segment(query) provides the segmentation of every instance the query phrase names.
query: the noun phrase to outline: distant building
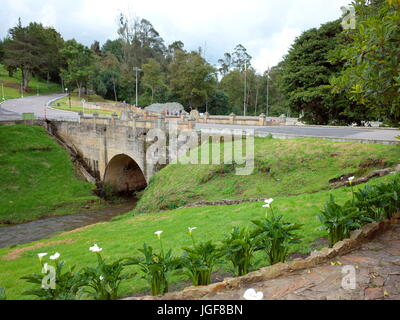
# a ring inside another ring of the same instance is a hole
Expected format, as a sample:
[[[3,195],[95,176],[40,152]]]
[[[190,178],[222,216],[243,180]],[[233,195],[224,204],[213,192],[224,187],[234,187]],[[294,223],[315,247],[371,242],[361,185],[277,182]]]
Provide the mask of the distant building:
[[[144,108],[145,110],[149,112],[160,113],[167,114],[165,113],[171,114],[182,113],[180,112],[184,111],[184,107],[180,104],[178,103],[173,102],[169,103],[159,104],[158,103],[150,105],[150,106]]]

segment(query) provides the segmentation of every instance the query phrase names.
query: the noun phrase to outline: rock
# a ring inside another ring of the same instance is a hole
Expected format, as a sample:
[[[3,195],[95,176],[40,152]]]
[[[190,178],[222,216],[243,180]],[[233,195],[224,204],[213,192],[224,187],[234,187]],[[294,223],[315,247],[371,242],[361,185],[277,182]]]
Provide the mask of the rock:
[[[354,242],[349,239],[345,239],[341,241],[340,241],[333,246],[333,249],[340,255],[347,253],[353,249],[352,245],[353,243]]]
[[[364,298],[367,300],[374,300],[383,299],[384,297],[384,293],[382,288],[366,288],[364,292]]]

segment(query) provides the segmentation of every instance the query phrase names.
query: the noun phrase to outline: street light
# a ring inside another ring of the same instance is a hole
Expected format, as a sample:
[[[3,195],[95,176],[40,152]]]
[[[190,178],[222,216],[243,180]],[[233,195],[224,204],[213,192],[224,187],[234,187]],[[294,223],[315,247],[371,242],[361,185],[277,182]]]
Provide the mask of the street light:
[[[71,111],[71,94],[69,90],[67,89],[69,88],[65,88],[65,90],[68,94],[69,100],[69,107]]]
[[[269,77],[270,71],[271,71],[269,67],[268,66],[267,75],[267,104],[266,117],[269,117],[269,81],[270,75]]]
[[[245,62],[245,73],[244,90],[244,116],[246,116],[246,110],[247,112],[246,104],[247,88],[247,62]]]
[[[137,67],[134,67],[133,69],[136,73],[136,107],[138,107],[138,72],[142,70],[141,69]]]

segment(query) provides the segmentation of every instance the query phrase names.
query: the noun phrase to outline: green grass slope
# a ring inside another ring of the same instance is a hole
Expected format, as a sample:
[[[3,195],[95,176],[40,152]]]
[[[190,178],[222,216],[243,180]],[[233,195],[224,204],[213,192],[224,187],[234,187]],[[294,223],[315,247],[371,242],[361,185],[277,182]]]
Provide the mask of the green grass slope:
[[[46,134],[44,128],[33,126],[16,125],[14,126],[0,126],[0,224],[11,223],[18,223],[36,219],[45,216],[74,213],[90,202],[97,202],[98,198],[92,195],[93,186],[78,179],[76,175],[68,153]]]
[[[168,209],[172,209],[201,200],[242,199],[297,195],[331,188],[329,181],[345,174],[353,174],[358,177],[378,168],[391,166],[400,163],[400,151],[399,146],[369,145],[365,144],[336,142],[311,138],[290,140],[283,140],[255,138],[255,168],[253,174],[248,176],[236,176],[232,166],[216,165],[189,165],[177,164],[168,166],[156,174],[147,188],[143,192],[135,210],[136,213],[151,212]]]
[[[7,70],[5,69],[3,65],[0,65],[0,102],[3,101],[3,97],[2,84],[4,89],[4,96],[5,100],[17,98],[21,97],[20,89],[21,81],[21,73],[22,72],[18,71],[14,73],[13,77],[9,77]],[[28,92],[24,93],[24,96],[30,96],[38,94],[46,94],[57,93],[62,91],[61,86],[57,84],[34,78],[33,77],[29,83]]]
[[[97,256],[89,251],[89,247],[96,243],[103,248],[102,254],[104,258],[112,260],[129,256],[135,256],[139,254],[138,249],[142,248],[144,242],[159,250],[159,242],[153,232],[160,230],[165,231],[162,235],[164,249],[171,248],[175,254],[182,254],[181,246],[191,246],[191,240],[187,232],[187,227],[197,227],[193,235],[198,241],[209,240],[221,240],[231,231],[234,226],[245,226],[252,225],[251,220],[262,218],[266,214],[262,203],[244,203],[239,205],[202,207],[168,211],[158,214],[146,214],[134,216],[126,215],[115,221],[99,224],[58,235],[52,238],[28,244],[20,245],[14,248],[0,248],[0,287],[5,287],[9,299],[31,299],[35,297],[21,295],[26,290],[33,287],[20,277],[34,273],[41,272],[37,254],[43,252],[51,254],[57,252],[61,253],[61,259],[65,260],[69,266],[76,265],[78,269],[83,267],[96,265]],[[315,240],[326,236],[326,232],[320,229],[320,223],[316,217],[331,194],[335,196],[338,203],[343,203],[352,197],[351,188],[345,187],[338,189],[289,197],[283,196],[275,198],[274,209],[277,214],[282,214],[287,221],[302,223],[303,227],[299,232],[302,236],[302,242],[291,247],[291,252],[307,253],[322,246],[315,245]],[[138,292],[149,292],[147,283],[138,277],[122,283],[120,294],[122,296]],[[393,179],[396,175],[389,175],[382,178],[369,180],[368,184],[372,185]],[[261,260],[256,268],[266,265],[264,256],[261,252],[258,256]],[[218,272],[224,274],[229,270],[228,265],[217,267]],[[174,284],[183,280],[182,276],[174,276],[173,280]],[[133,267],[127,271],[139,271]],[[356,190],[366,185],[361,185],[354,188]],[[263,196],[269,197],[267,190]]]

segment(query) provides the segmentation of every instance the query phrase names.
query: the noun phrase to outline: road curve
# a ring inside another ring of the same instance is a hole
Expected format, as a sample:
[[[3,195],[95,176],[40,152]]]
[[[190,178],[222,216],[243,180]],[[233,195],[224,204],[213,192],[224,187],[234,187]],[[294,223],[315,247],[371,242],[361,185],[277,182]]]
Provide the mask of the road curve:
[[[65,94],[54,94],[48,95],[32,96],[16,99],[7,100],[0,105],[0,120],[16,120],[21,119],[22,113],[34,113],[36,118],[40,118],[41,119],[45,118],[52,119],[78,119],[78,113],[74,112],[53,109],[48,106],[50,102],[61,98],[65,96]]]

